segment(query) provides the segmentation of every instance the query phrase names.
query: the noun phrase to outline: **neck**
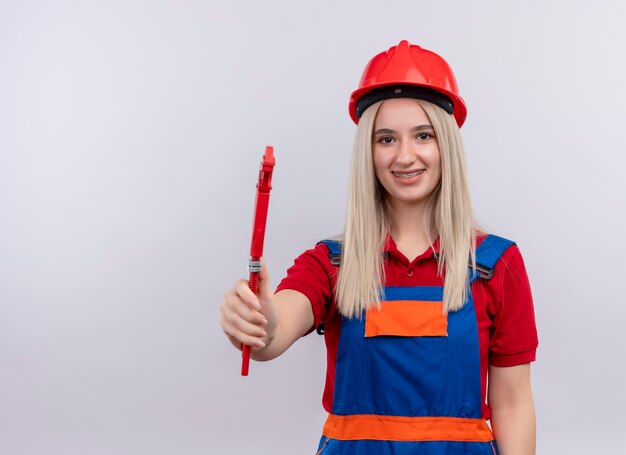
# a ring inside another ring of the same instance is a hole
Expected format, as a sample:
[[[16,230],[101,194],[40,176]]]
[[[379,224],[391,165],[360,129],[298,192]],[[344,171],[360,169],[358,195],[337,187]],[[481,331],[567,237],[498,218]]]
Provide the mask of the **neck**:
[[[395,200],[389,207],[391,216],[390,233],[399,249],[409,258],[414,257],[428,248],[429,244],[428,237],[428,233],[425,227],[424,218],[426,205],[425,201],[419,204],[405,204]]]

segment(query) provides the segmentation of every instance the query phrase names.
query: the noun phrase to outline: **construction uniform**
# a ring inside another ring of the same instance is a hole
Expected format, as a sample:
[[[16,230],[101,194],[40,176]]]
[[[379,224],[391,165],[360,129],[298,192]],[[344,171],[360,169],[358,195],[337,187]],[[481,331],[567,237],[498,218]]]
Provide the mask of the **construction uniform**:
[[[324,333],[328,356],[326,386],[322,403],[329,414],[318,449],[318,454],[395,454],[412,455],[495,454],[497,446],[487,421],[491,413],[486,401],[486,380],[488,365],[511,366],[534,361],[537,344],[532,298],[522,258],[514,242],[492,235],[478,239],[477,258],[481,271],[470,272],[471,291],[464,306],[457,311],[442,315],[443,283],[437,272],[438,243],[409,263],[389,236],[385,250],[386,281],[380,310],[371,308],[363,318],[348,319],[338,314],[332,294],[338,272],[337,259],[340,254],[340,243],[326,240],[299,257],[277,289],[294,289],[306,295],[311,302],[316,325],[325,324]]]

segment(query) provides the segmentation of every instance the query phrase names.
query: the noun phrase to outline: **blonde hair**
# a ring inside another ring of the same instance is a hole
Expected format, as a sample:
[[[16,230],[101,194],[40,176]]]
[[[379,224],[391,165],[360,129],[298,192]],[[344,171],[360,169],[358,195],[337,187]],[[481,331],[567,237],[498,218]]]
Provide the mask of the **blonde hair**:
[[[383,248],[389,232],[390,222],[385,192],[375,176],[372,153],[372,134],[377,113],[383,101],[371,105],[363,114],[357,126],[353,148],[348,194],[347,214],[342,239],[342,256],[335,294],[339,312],[346,317],[359,317],[371,307],[379,307],[383,283],[385,282]],[[441,156],[442,178],[429,197],[424,218],[425,227],[431,246],[438,234],[440,245],[440,252],[437,258],[439,275],[444,276],[443,312],[459,310],[467,299],[469,282],[468,257],[475,269],[476,225],[472,214],[467,174],[462,141],[458,127],[453,117],[437,106],[422,100],[416,100],[428,115],[436,135]]]

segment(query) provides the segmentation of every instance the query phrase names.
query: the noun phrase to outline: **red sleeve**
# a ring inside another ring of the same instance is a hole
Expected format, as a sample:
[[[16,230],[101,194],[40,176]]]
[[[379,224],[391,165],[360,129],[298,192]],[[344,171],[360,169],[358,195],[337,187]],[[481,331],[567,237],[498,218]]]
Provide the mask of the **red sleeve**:
[[[314,318],[314,327],[317,327],[323,321],[332,302],[332,291],[338,270],[338,268],[332,265],[328,257],[329,251],[325,245],[320,243],[314,248],[306,251],[296,258],[293,265],[287,271],[287,276],[281,281],[275,292],[285,289],[289,289],[297,291],[303,294],[310,300]]]
[[[489,348],[489,364],[500,367],[514,366],[534,361],[538,342],[532,295],[524,262],[518,247],[514,244],[505,252],[496,265],[496,271],[492,279],[497,287],[493,310],[493,322],[491,328]]]

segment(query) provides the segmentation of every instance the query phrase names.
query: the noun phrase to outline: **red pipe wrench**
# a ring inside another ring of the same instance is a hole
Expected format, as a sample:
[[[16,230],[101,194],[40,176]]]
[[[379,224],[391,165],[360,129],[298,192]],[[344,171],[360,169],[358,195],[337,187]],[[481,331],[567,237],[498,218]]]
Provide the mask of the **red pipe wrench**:
[[[249,275],[249,288],[258,296],[258,289],[259,273],[261,270],[261,262],[269,201],[272,174],[275,163],[272,146],[267,146],[264,154],[259,173],[256,196],[252,236],[249,263],[248,267]],[[250,346],[244,345],[242,349],[242,361],[241,376],[248,376],[250,356]]]

